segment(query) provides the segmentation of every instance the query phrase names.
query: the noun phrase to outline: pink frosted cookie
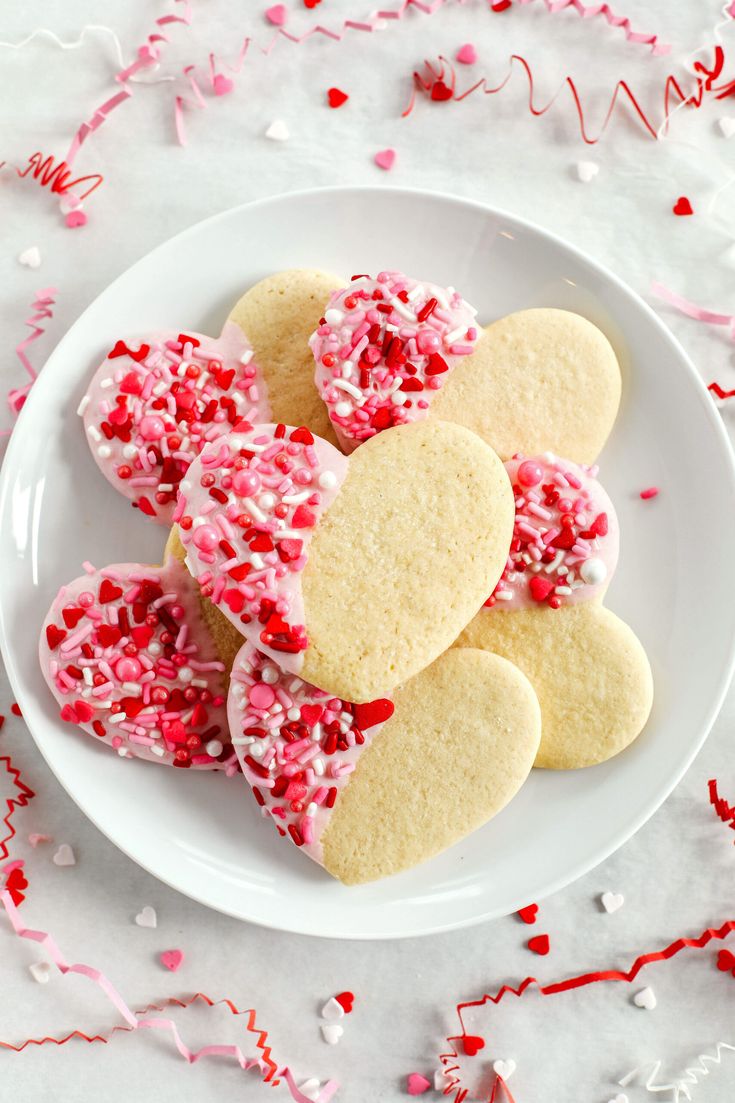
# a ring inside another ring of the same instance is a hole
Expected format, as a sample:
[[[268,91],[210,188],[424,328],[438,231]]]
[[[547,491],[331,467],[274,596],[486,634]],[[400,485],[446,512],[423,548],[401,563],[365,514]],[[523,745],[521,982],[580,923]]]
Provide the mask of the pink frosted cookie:
[[[441,389],[457,359],[472,353],[478,334],[474,310],[454,289],[416,280],[395,271],[380,272],[375,280],[365,275],[354,277],[349,285],[332,293],[321,323],[309,341],[316,363],[315,380],[342,447],[349,451],[382,430],[426,417],[433,395]]]
[[[201,334],[165,332],[132,341],[118,340],[94,376],[78,410],[84,421],[86,436],[94,458],[106,478],[142,512],[162,524],[170,525],[181,478],[204,446],[245,422],[266,421],[271,417],[266,388],[249,343],[239,326],[228,321],[217,340]]]
[[[545,602],[553,609],[602,595],[616,567],[619,549],[619,527],[612,502],[596,478],[596,468],[584,467],[546,453],[532,458],[516,457],[505,464],[513,489],[516,509],[513,538],[507,565],[492,595],[485,604],[489,607],[501,602],[504,609],[517,609]]]
[[[229,736],[226,713],[226,672],[201,615],[198,588],[183,565],[171,557],[163,567],[124,563],[97,570],[90,567],[88,573],[61,588],[45,620],[39,642],[41,670],[60,707],[61,719],[76,725],[126,758],[136,757],[184,768],[237,770],[236,762]]]

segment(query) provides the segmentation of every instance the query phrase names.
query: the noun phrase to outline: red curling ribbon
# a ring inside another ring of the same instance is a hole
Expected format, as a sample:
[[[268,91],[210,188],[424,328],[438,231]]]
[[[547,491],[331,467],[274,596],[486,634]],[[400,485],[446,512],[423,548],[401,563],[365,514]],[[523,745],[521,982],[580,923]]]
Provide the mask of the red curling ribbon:
[[[666,133],[673,106],[689,106],[696,109],[701,107],[706,98],[722,99],[735,94],[735,79],[716,84],[724,65],[724,51],[720,45],[713,47],[713,60],[711,69],[700,62],[694,63],[695,73],[693,90],[686,92],[677,78],[671,73],[666,78],[663,90],[663,118],[658,125],[651,120],[628,83],[622,79],[616,83],[601,125],[595,137],[589,133],[583,103],[572,76],[566,76],[557,90],[545,104],[536,103],[534,78],[530,64],[522,55],[511,54],[507,75],[496,85],[491,85],[486,78],[481,78],[461,92],[456,92],[456,81],[453,63],[441,55],[436,64],[426,60],[424,73],[413,72],[413,88],[407,105],[402,114],[405,119],[415,108],[417,91],[431,98],[431,92],[436,83],[440,82],[453,89],[453,100],[460,102],[479,90],[486,95],[498,95],[509,83],[516,67],[520,67],[527,79],[529,88],[528,109],[535,118],[545,115],[566,90],[570,95],[576,112],[581,138],[588,145],[595,145],[604,133],[620,101],[627,104],[650,137],[658,140],[660,133]]]
[[[709,799],[714,810],[719,819],[735,831],[735,807],[729,805],[727,801],[719,795],[718,788],[718,784],[716,779],[710,779],[708,783]]]
[[[1,823],[6,832],[0,840],[0,861],[9,857],[9,849],[8,845],[15,836],[16,832],[12,820],[16,809],[26,807],[28,803],[35,795],[34,791],[22,780],[20,772],[13,764],[10,756],[0,756],[0,764],[11,779],[16,794],[6,797],[6,814]]]
[[[39,181],[42,187],[49,187],[52,193],[62,195],[73,190],[75,195],[80,199],[86,198],[98,187],[103,183],[103,177],[99,174],[93,174],[72,179],[69,164],[64,160],[55,165],[53,156],[44,157],[43,153],[35,152],[29,158],[27,167],[22,170],[16,169],[18,176],[24,178],[31,173],[34,180]],[[92,181],[88,187],[80,193],[75,190],[77,186],[88,181]]]
[[[53,1044],[61,1046],[75,1037],[88,1042],[108,1042],[114,1033],[145,1029],[165,1031],[171,1035],[176,1049],[190,1065],[205,1057],[233,1057],[243,1070],[258,1068],[265,1083],[279,1084],[281,1078],[285,1080],[295,1103],[309,1103],[309,1099],[299,1089],[288,1067],[279,1068],[272,1058],[266,1032],[257,1028],[254,1010],[241,1011],[228,999],[216,1001],[200,992],[186,1000],[168,999],[161,1004],[152,1004],[138,1012],[134,1012],[108,978],[96,968],[85,964],[67,962],[54,938],[47,932],[24,927],[9,891],[1,891],[0,900],[17,936],[43,946],[61,974],[78,974],[86,977],[99,987],[124,1020],[124,1025],[118,1025],[109,1032],[90,1035],[76,1029],[61,1038],[48,1037],[27,1039],[20,1043],[0,1042],[0,1047],[20,1052],[32,1045]],[[193,1052],[186,1046],[174,1021],[168,1018],[150,1015],[151,1011],[164,1011],[166,1007],[188,1007],[200,999],[210,1007],[223,1004],[235,1015],[247,1015],[246,1030],[255,1036],[254,1046],[261,1054],[257,1057],[246,1057],[238,1045],[211,1043]],[[328,1081],[321,1090],[316,1103],[328,1103],[338,1088],[336,1081]]]
[[[520,997],[532,986],[543,996],[550,996],[588,986],[595,983],[620,981],[632,983],[643,968],[648,965],[669,960],[686,948],[703,949],[712,941],[725,939],[735,931],[735,920],[727,920],[719,928],[708,928],[695,938],[680,937],[662,950],[648,952],[637,957],[628,971],[612,970],[596,971],[542,985],[533,977],[525,977],[516,988],[505,984],[494,994],[485,994],[479,999],[458,1004],[456,1010],[462,1033],[446,1038],[452,1049],[439,1057],[447,1075],[448,1087],[446,1092],[455,1091],[455,1103],[459,1103],[467,1097],[468,1089],[462,1088],[456,1062],[459,1055],[459,1046],[466,1035],[462,1012],[470,1008],[483,1007],[489,1002],[497,1005],[508,994]],[[487,1103],[497,1102],[497,1078],[492,1093]],[[502,1085],[507,1093],[507,1086]]]

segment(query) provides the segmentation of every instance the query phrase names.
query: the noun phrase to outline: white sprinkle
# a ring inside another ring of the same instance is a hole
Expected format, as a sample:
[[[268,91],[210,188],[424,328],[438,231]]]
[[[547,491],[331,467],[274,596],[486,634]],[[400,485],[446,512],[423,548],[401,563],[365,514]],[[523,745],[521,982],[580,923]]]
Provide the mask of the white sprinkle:
[[[336,1021],[344,1017],[345,1011],[341,1004],[332,996],[322,1008],[320,1013],[322,1018],[330,1022]]]
[[[102,441],[102,435],[97,429],[94,425],[90,425],[87,429],[88,435],[96,442]]]
[[[301,715],[300,709],[296,708],[290,708],[287,713],[287,719],[290,721],[297,721],[301,719]]]
[[[289,139],[290,133],[286,124],[283,120],[276,120],[265,130],[265,137],[274,141],[285,141]]]
[[[493,1064],[493,1069],[497,1075],[506,1081],[510,1078],[516,1069],[516,1062],[511,1058],[505,1060],[501,1059],[497,1059]]]
[[[340,325],[344,318],[344,313],[337,308],[331,307],[325,311],[324,317],[327,324],[331,326],[336,326]]]
[[[138,454],[138,450],[135,445],[130,444],[126,444],[123,449],[123,454],[124,458],[128,459],[132,459]]]
[[[20,264],[31,269],[36,269],[40,267],[41,261],[40,249],[36,246],[31,246],[19,254],[17,259]]]
[[[604,581],[607,575],[607,569],[605,563],[600,559],[596,557],[590,557],[582,563],[579,569],[579,573],[583,581],[590,585],[597,585]]]
[[[274,666],[268,665],[269,666],[264,666],[261,672],[261,680],[267,684],[275,684],[279,678],[279,673]],[[244,689],[242,693],[244,697]]]
[[[113,379],[108,377],[104,379],[99,383],[100,388],[105,389],[110,389],[113,385]]]
[[[584,183],[590,183],[599,172],[599,165],[591,161],[578,161],[575,167],[578,179]]]
[[[154,929],[157,927],[157,917],[155,909],[149,905],[145,905],[135,917],[135,922],[139,927]]]
[[[731,138],[735,132],[735,117],[724,116],[717,120],[717,124],[722,134],[726,138]]]
[[[335,409],[335,413],[340,417],[348,417],[352,409],[351,404],[345,401],[341,401],[336,404]]]
[[[323,761],[319,758],[315,758],[311,760],[311,765],[314,771],[317,776],[323,776],[325,769]]]
[[[344,379],[349,379],[353,372],[354,366],[354,362],[350,360],[346,360],[342,362],[341,370],[341,374]]]
[[[206,743],[205,749],[207,754],[216,759],[223,751],[223,745],[221,741],[217,739],[213,739]]]
[[[624,898],[623,894],[607,891],[601,895],[600,900],[605,910],[608,914],[612,914],[624,905]]]
[[[637,1007],[648,1010],[653,1010],[657,1005],[657,1000],[653,989],[647,986],[636,993],[633,998],[633,1002]]]
[[[363,401],[363,395],[359,388],[345,379],[337,379],[333,381],[333,386],[337,389],[341,390],[349,394],[358,401]]]
[[[91,400],[90,396],[85,394],[82,398],[77,409],[77,413],[79,416],[83,416]]]
[[[49,982],[51,971],[51,965],[47,962],[36,962],[28,966],[29,971],[36,982],[40,984],[45,984]]]
[[[391,396],[391,400],[392,404],[396,406],[400,406],[404,405],[407,400],[407,396],[400,390],[395,390]]]
[[[343,1027],[337,1023],[323,1023],[320,1028],[324,1041],[329,1045],[337,1045],[343,1033]]]
[[[509,590],[500,590],[495,592],[493,596],[498,600],[507,601],[512,600],[513,596],[513,592]]]
[[[319,475],[318,482],[319,486],[323,489],[331,489],[337,484],[337,476],[332,471],[324,471]]]
[[[74,852],[70,845],[66,843],[62,843],[53,857],[54,864],[62,867],[76,865],[76,860]]]
[[[248,349],[240,355],[240,360],[243,365],[249,364],[253,357],[254,353],[252,349]]]
[[[243,498],[243,504],[247,510],[256,521],[263,522],[267,520],[266,515],[262,512],[251,498]]]
[[[194,672],[192,668],[185,665],[180,668],[178,672],[178,679],[182,682],[186,683],[191,682],[194,676]]]
[[[264,749],[262,743],[257,743],[251,747],[251,755],[256,758],[261,758],[264,753]]]

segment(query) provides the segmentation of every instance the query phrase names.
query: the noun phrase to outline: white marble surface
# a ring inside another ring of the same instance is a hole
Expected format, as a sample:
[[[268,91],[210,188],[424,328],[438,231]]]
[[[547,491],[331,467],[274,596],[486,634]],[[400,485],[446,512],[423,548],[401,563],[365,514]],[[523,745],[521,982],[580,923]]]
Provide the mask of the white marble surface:
[[[542,0],[495,15],[479,0],[391,23],[374,36],[352,32],[342,44],[321,37],[299,47],[282,41],[268,58],[251,51],[232,93],[187,116],[189,145],[174,144],[171,81],[139,88],[88,143],[77,164],[82,172],[103,172],[106,181],[89,203],[90,225],[81,232],[65,229],[47,192],[5,167],[0,173],[0,316],[2,389],[23,381],[14,352],[34,289],[52,284],[60,288],[56,316],[33,353],[37,364],[81,310],[112,278],[156,244],[202,217],[248,199],[306,186],[350,182],[419,185],[483,199],[544,224],[609,265],[646,298],[653,278],[716,310],[735,310],[732,192],[723,191],[733,170],[735,139],[724,139],[716,120],[735,112],[728,101],[678,113],[666,142],[648,140],[623,110],[598,146],[583,146],[564,98],[541,120],[529,117],[521,75],[498,97],[477,96],[461,105],[420,103],[411,118],[400,119],[415,65],[473,40],[481,57],[475,69],[499,83],[511,52],[524,53],[540,76],[540,98],[547,98],[567,72],[579,80],[595,131],[616,78],[623,75],[659,113],[663,80],[700,41],[711,41],[720,6],[620,0],[616,9],[675,45],[673,57],[655,59],[598,19],[582,20],[573,12],[549,14]],[[731,694],[704,750],[672,797],[642,831],[603,866],[545,903],[533,930],[513,918],[430,939],[378,944],[321,942],[257,929],[209,912],[156,882],[112,847],[82,816],[45,767],[21,721],[9,715],[0,737],[0,754],[10,752],[39,796],[17,818],[20,840],[12,856],[26,858],[32,888],[22,913],[27,923],[52,929],[70,957],[101,966],[134,1006],[168,995],[205,991],[257,1009],[279,1061],[290,1063],[299,1077],[335,1076],[347,1103],[402,1098],[405,1073],[433,1070],[447,1033],[455,1030],[454,1004],[534,971],[552,980],[592,968],[628,965],[636,955],[734,916],[732,836],[707,807],[707,778],[718,775],[732,802],[735,796],[731,731],[735,702]],[[674,1074],[719,1040],[734,1042],[735,981],[716,972],[711,951],[673,964],[649,981],[660,997],[655,1012],[638,1011],[621,992],[571,996],[539,1020],[532,1000],[513,1007],[481,1057],[513,1057],[519,1065],[509,1084],[518,1103],[605,1103],[616,1096],[615,1078],[646,1059],[660,1057]],[[259,1099],[267,1089],[225,1061],[186,1066],[162,1036],[120,1034],[110,1046],[73,1044],[0,1055],[0,1098],[28,1101],[130,1100]],[[21,166],[36,149],[63,155],[74,127],[112,89],[114,54],[110,35],[93,31],[75,53],[38,40],[19,53],[0,48],[0,156]],[[93,1032],[117,1021],[101,996],[83,978],[55,976],[46,987],[33,983],[26,968],[44,954],[14,940],[0,920],[0,1039],[13,1040],[79,1026]],[[71,41],[87,21],[115,27],[127,56],[147,35],[158,5],[9,0],[0,14],[0,39],[16,41],[40,25]],[[173,76],[214,48],[232,58],[248,32],[268,42],[262,2],[195,1],[192,30],[175,29],[160,75]],[[726,334],[684,319],[652,300],[709,379],[735,386],[731,343]],[[359,997],[340,1046],[328,1049],[319,1038],[317,1012],[324,998],[347,987]],[[246,1040],[235,1020],[221,1010],[177,1015],[188,1042]],[[735,1093],[735,1054],[724,1052],[721,1066],[690,1091],[702,1103],[729,1103]],[[30,831],[44,831],[74,846],[78,865],[62,870],[51,862],[52,847],[29,848]],[[356,0],[324,0],[317,13],[327,26],[371,10]],[[171,945],[183,948],[186,962],[175,976],[162,971],[154,955]],[[523,948],[530,931],[549,931],[553,953],[541,960]],[[601,912],[596,897],[609,889],[625,893],[626,905],[612,917]],[[398,149],[397,164],[387,177],[372,165],[372,154],[388,145]],[[350,93],[350,104],[334,113],[324,106],[324,90],[333,84]],[[158,909],[158,930],[137,928],[132,919],[144,903]],[[36,273],[19,266],[15,256],[36,243],[44,261]],[[269,142],[262,134],[279,117],[292,132],[286,143]],[[599,163],[599,175],[586,186],[575,178],[580,159]],[[679,195],[690,196],[695,217],[675,219],[670,208]],[[307,26],[314,16],[292,0],[290,27]],[[625,1089],[631,1102],[658,1097],[639,1087]],[[0,711],[9,714],[10,690],[0,680]],[[735,33],[725,28],[722,39],[732,49]],[[196,279],[196,256],[186,277]]]

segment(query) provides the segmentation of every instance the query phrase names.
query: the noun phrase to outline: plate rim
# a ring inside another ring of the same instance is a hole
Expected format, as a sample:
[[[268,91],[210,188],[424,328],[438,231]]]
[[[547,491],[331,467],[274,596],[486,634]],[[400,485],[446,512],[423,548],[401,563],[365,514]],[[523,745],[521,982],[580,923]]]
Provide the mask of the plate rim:
[[[188,226],[145,253],[107,283],[66,329],[44,361],[44,366],[57,355],[74,330],[81,325],[100,297],[109,293],[138,266],[148,262],[165,249],[214,224],[235,217],[243,210],[300,201],[330,193],[347,197],[375,193],[440,200],[454,206],[470,208],[535,235],[568,254],[630,298],[677,353],[703,402],[703,410],[727,463],[722,473],[735,497],[735,451],[724,424],[691,357],[658,314],[640,294],[604,264],[557,233],[499,206],[441,190],[404,186],[363,184],[359,185],[334,185],[282,192],[226,208]],[[35,745],[57,781],[91,824],[127,857],[160,882],[200,904],[238,920],[280,932],[339,941],[378,941],[425,936],[472,927],[501,916],[491,909],[479,914],[415,930],[402,928],[388,931],[352,931],[346,934],[323,933],[273,919],[268,921],[209,902],[155,870],[102,827],[59,778],[31,724],[25,721]],[[538,901],[551,896],[597,867],[636,834],[670,796],[700,752],[724,703],[735,669],[735,620],[727,653],[723,655],[717,679],[717,691],[705,711],[700,729],[661,793],[646,803],[642,812],[619,831],[602,851],[589,861],[583,859],[571,870],[550,881],[537,895]],[[21,433],[44,389],[42,368],[12,431],[0,470],[0,517],[5,514],[10,492],[10,470],[17,470],[16,452],[21,448]],[[10,644],[3,598],[4,590],[0,585],[0,649],[10,685],[22,712],[24,693]]]

